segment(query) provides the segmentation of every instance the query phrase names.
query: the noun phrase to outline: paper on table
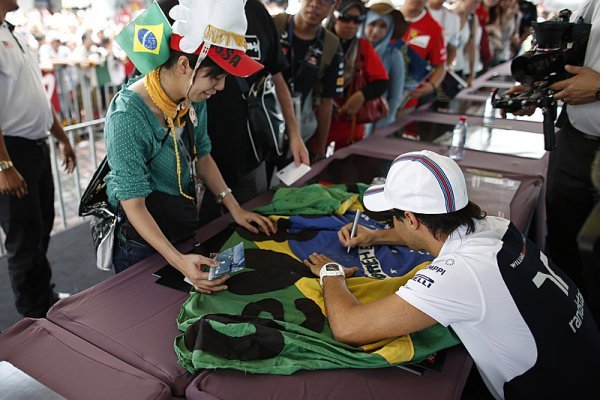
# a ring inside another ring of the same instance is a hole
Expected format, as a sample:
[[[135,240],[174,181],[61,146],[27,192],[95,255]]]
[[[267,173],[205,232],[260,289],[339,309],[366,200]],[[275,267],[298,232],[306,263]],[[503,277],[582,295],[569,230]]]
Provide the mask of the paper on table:
[[[291,162],[291,163],[276,173],[277,178],[281,180],[282,182],[288,186],[292,185],[295,182],[311,170],[311,167],[303,163],[298,166],[295,165],[295,162]]]

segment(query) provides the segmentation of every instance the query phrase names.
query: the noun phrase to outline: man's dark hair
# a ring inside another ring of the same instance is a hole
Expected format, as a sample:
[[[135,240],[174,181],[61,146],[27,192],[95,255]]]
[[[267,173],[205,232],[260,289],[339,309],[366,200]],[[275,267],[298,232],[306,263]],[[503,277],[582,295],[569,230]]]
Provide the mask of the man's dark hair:
[[[475,228],[475,220],[480,220],[486,217],[487,213],[476,204],[470,201],[463,209],[451,213],[441,214],[429,214],[413,213],[428,229],[436,240],[444,240],[457,228],[463,225],[467,226],[467,234],[474,232]],[[393,213],[398,219],[405,219],[405,211],[394,208]]]
[[[213,61],[210,57],[206,57],[200,65],[200,68],[208,68],[204,72],[204,76],[215,79],[220,76],[227,73],[226,71]],[[169,58],[162,66],[163,68],[168,69],[172,68],[176,64],[179,57],[184,56],[187,58],[192,68],[195,66],[198,59],[198,55],[185,53],[173,50],[171,50]]]

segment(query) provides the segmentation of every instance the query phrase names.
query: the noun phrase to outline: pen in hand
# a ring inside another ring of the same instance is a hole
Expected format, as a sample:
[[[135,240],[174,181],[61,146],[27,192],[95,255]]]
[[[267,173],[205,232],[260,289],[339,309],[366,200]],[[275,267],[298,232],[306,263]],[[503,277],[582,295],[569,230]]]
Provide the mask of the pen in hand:
[[[361,214],[361,212],[358,208],[356,211],[356,212],[352,226],[350,235],[350,239],[356,236],[356,233],[358,225],[359,218]],[[348,246],[347,249],[347,253],[349,253],[351,246]]]

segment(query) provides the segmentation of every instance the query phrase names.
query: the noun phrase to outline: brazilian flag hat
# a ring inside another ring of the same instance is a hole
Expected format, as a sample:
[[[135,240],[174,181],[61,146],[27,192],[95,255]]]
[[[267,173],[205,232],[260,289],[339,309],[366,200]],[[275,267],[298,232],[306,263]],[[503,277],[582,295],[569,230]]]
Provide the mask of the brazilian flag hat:
[[[218,65],[233,76],[247,77],[261,70],[264,66],[245,54],[247,47],[245,37],[247,22],[244,10],[246,0],[179,0],[179,2],[171,1],[161,1],[160,7],[156,2],[127,26],[115,39],[127,54],[136,67],[145,75],[168,60],[170,53],[170,49],[189,54],[198,54],[199,58],[195,68],[208,56]],[[168,15],[174,23],[170,24],[163,10],[169,10]]]

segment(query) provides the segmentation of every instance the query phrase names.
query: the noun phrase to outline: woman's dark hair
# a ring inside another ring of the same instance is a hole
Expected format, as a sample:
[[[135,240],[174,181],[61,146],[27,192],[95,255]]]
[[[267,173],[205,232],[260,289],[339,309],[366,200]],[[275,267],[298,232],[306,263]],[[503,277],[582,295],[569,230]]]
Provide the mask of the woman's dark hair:
[[[474,232],[475,228],[475,220],[480,220],[486,217],[487,213],[480,208],[477,204],[469,201],[467,205],[462,209],[452,213],[442,214],[429,214],[413,213],[428,229],[436,240],[444,240],[457,228],[463,225],[467,226],[467,234]],[[405,219],[404,210],[394,209],[393,212],[398,219]]]
[[[198,55],[185,53],[173,50],[171,50],[169,59],[161,66],[166,69],[170,69],[177,64],[178,59],[182,56],[187,58],[192,68],[195,66],[198,59]],[[214,62],[210,57],[206,57],[200,65],[200,68],[206,68],[206,71],[204,72],[204,76],[214,79],[224,74],[227,74],[227,72]]]

